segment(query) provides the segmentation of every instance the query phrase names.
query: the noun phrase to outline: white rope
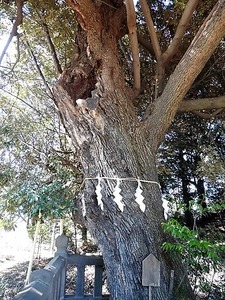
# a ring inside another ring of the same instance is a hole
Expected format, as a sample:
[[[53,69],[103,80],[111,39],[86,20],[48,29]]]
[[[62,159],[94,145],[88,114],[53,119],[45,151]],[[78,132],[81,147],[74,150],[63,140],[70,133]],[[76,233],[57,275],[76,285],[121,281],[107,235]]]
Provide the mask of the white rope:
[[[99,177],[88,177],[84,178],[84,181],[89,180],[98,180],[102,179],[113,180],[118,181],[116,180],[125,181],[134,181],[146,183],[156,184],[161,188],[160,184],[156,181],[149,180],[145,180],[137,178],[131,177],[120,178],[114,177],[108,177],[102,176],[104,177],[97,176]]]
[[[144,196],[142,194],[143,190],[140,182],[144,183],[157,184],[160,188],[160,184],[158,182],[150,180],[142,180],[138,178],[130,177],[121,178],[115,177],[100,177],[99,175],[96,177],[88,177],[84,178],[83,183],[84,184],[86,180],[97,180],[98,182],[96,188],[96,192],[98,204],[101,208],[102,211],[104,209],[103,204],[101,191],[102,191],[101,183],[101,179],[112,180],[116,181],[116,185],[114,189],[113,196],[114,194],[114,200],[120,210],[123,212],[125,204],[122,202],[123,198],[121,194],[120,195],[121,190],[119,185],[121,181],[136,181],[138,185],[136,191],[135,195],[135,200],[138,204],[142,212],[144,212],[146,208],[146,206],[143,201],[144,200]],[[82,200],[83,212],[84,217],[86,214],[86,208],[84,198]]]

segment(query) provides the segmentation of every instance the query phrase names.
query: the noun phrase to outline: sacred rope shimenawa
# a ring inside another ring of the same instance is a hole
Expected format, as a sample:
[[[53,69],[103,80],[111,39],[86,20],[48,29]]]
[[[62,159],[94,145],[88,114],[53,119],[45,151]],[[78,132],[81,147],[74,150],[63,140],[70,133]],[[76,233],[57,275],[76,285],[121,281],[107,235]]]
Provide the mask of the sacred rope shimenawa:
[[[101,180],[105,179],[108,180],[112,180],[116,181],[116,185],[113,192],[114,198],[115,203],[117,204],[119,209],[123,212],[124,207],[124,203],[122,201],[122,195],[119,193],[121,192],[120,185],[121,181],[135,181],[137,182],[137,186],[135,194],[135,200],[138,204],[142,212],[144,212],[146,207],[146,206],[143,202],[144,198],[142,194],[143,191],[141,182],[142,183],[146,183],[155,184],[159,186],[161,188],[160,184],[158,182],[150,180],[143,180],[138,178],[130,177],[125,178],[111,177],[102,177],[99,176],[95,177],[88,177],[84,178],[83,183],[88,180],[98,180],[98,181],[95,192],[96,192],[98,205],[100,206],[102,210],[104,209],[103,204],[101,190]],[[83,212],[83,216],[87,215],[86,214],[86,209],[84,197],[82,197],[81,202],[82,200]]]

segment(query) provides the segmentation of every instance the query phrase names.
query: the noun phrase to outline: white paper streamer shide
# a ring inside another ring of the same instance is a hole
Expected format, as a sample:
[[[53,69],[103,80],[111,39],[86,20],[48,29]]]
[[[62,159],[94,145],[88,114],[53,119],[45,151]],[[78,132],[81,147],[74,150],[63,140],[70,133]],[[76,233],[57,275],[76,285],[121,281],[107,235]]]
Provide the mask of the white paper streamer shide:
[[[122,202],[122,198],[121,193],[120,195],[121,190],[119,186],[120,185],[120,181],[117,177],[117,182],[113,192],[114,198],[115,203],[118,205],[119,208],[123,213],[124,205]]]
[[[123,212],[125,204],[122,202],[123,198],[121,194],[120,195],[121,190],[120,185],[121,181],[135,181],[137,182],[137,186],[136,191],[134,195],[134,199],[139,206],[141,211],[145,213],[146,207],[146,206],[144,202],[144,196],[142,195],[143,191],[143,188],[141,182],[143,183],[154,184],[158,185],[160,189],[160,185],[157,181],[138,179],[140,178],[128,178],[108,177],[100,177],[99,175],[96,177],[86,178],[83,180],[97,180],[96,191],[95,189],[98,204],[103,211],[103,206],[102,195],[101,190],[102,192],[101,180],[104,180],[103,179],[116,181],[116,185],[114,189],[113,196],[114,194],[114,201],[117,205],[119,209]],[[86,210],[84,198],[82,198],[83,214],[84,215],[86,215]]]
[[[98,183],[96,187],[96,191],[95,191],[97,196],[97,200],[98,204],[101,208],[103,210],[102,194],[101,193],[101,177],[98,176],[97,179],[98,179]]]
[[[84,218],[86,215],[86,207],[84,197],[84,196],[83,194],[81,198],[82,206],[82,212]]]
[[[138,180],[138,185],[136,190],[135,197],[136,197],[135,200],[138,204],[142,212],[144,212],[146,208],[146,206],[143,202],[144,198],[142,194],[143,191],[141,183],[139,179]]]

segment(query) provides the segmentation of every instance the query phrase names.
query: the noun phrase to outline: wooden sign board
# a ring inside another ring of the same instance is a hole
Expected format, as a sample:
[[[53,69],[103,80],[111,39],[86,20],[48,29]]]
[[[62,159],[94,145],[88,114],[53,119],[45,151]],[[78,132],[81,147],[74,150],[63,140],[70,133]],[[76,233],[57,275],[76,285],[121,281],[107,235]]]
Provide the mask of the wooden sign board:
[[[154,255],[150,254],[142,261],[142,285],[145,286],[149,286],[156,287],[160,286],[160,261],[156,259],[156,258]]]

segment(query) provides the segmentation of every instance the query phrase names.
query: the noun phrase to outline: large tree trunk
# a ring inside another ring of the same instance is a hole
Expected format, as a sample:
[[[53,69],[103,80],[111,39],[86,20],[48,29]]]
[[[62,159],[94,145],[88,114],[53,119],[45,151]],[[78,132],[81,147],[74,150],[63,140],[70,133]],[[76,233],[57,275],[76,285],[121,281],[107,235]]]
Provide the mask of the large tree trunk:
[[[77,13],[78,22],[83,29],[77,38],[77,46],[71,66],[64,72],[55,88],[55,99],[65,126],[75,146],[80,149],[80,158],[85,178],[82,198],[80,202],[86,206],[85,222],[89,230],[97,241],[102,250],[107,272],[110,290],[113,300],[121,299],[126,300],[148,299],[148,288],[142,287],[141,276],[141,265],[144,258],[151,253],[161,262],[160,281],[160,287],[153,288],[152,296],[154,300],[170,299],[169,292],[171,270],[175,270],[175,278],[173,294],[173,299],[194,299],[187,277],[177,256],[170,257],[162,251],[161,247],[166,238],[161,226],[163,220],[163,213],[160,188],[157,183],[157,175],[155,163],[155,153],[162,138],[169,126],[185,94],[223,36],[225,29],[224,23],[225,9],[224,0],[218,1],[214,11],[203,25],[202,29],[186,53],[170,78],[164,91],[160,98],[155,102],[153,111],[150,116],[146,113],[144,122],[139,122],[134,104],[134,92],[126,86],[122,74],[118,55],[117,42],[125,28],[126,15],[123,0],[108,1],[106,6],[103,1],[79,0],[66,0]],[[145,199],[146,209],[143,213],[138,205],[134,200],[137,183],[131,178],[139,178],[150,182],[143,183],[143,195]],[[113,193],[116,181],[107,178],[127,178],[121,182],[121,194],[123,198],[124,208],[123,213],[114,201]],[[98,204],[95,191],[98,177],[108,177],[102,181],[103,211]]]
[[[55,87],[55,98],[65,126],[74,143],[80,150],[80,158],[85,176],[82,200],[85,204],[86,209],[85,222],[89,230],[98,243],[102,251],[106,267],[110,291],[112,299],[134,300],[143,299],[148,299],[148,288],[142,286],[141,271],[142,261],[150,252],[161,262],[160,287],[153,288],[152,295],[153,299],[168,300],[171,270],[175,271],[174,299],[193,299],[193,295],[184,270],[178,258],[169,256],[161,250],[161,245],[167,239],[160,224],[164,221],[160,189],[158,183],[155,161],[155,155],[151,151],[151,145],[146,141],[145,133],[140,126],[133,103],[133,92],[125,84],[121,71],[116,46],[118,33],[112,25],[106,32],[96,32],[94,27],[88,31],[87,42],[82,31],[77,40],[78,50],[76,56]],[[124,211],[120,210],[114,200],[113,192],[116,184],[116,180],[105,179],[101,181],[103,200],[103,211],[98,204],[95,191],[98,182],[94,178],[98,176],[112,178],[128,178],[121,182],[121,193],[123,197]],[[153,182],[143,184],[143,194],[145,198],[146,210],[142,212],[135,200],[136,181],[132,181],[133,177]],[[121,22],[120,12],[113,22]],[[112,20],[109,14],[105,20]]]
[[[176,257],[170,258],[161,250],[162,243],[167,240],[160,224],[164,222],[160,188],[156,183],[143,183],[143,196],[145,197],[146,211],[142,212],[135,201],[135,191],[137,187],[137,182],[127,180],[121,182],[121,193],[123,197],[124,209],[122,213],[114,201],[113,191],[117,181],[107,180],[101,181],[103,200],[103,210],[98,206],[95,191],[97,180],[93,179],[86,179],[83,192],[86,209],[85,222],[92,235],[97,241],[102,250],[107,272],[110,290],[113,299],[133,300],[142,299],[148,299],[148,289],[141,286],[141,261],[151,252],[161,263],[160,287],[152,290],[153,299],[168,299],[171,270],[175,270],[175,278],[176,282],[174,299],[193,299],[185,272]],[[121,106],[121,102],[128,99],[129,95],[125,93],[125,88],[117,88],[113,91],[104,89],[104,94],[96,111],[91,111],[83,109],[73,110],[68,101],[67,91],[57,87],[59,101],[63,101],[63,110],[64,121],[73,140],[78,136],[80,151],[80,157],[84,169],[84,173],[87,178],[96,178],[97,176],[125,178],[139,178],[145,180],[157,181],[157,176],[155,162],[155,157],[151,152],[150,148],[143,138],[136,122],[134,126],[134,116],[130,107]],[[97,120],[102,123],[99,127],[94,124]]]

